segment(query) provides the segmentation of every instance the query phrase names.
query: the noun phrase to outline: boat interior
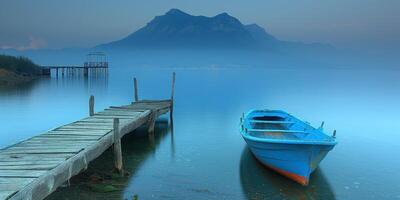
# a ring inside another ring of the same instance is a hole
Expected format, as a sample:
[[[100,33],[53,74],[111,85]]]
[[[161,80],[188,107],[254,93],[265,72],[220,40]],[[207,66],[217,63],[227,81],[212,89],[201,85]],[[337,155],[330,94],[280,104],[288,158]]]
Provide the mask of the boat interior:
[[[331,138],[324,134],[319,130],[312,127],[308,124],[299,120],[288,114],[282,111],[265,111],[259,112],[253,112],[248,115],[245,121],[244,126],[249,134],[255,137],[264,138],[276,139],[295,140],[328,140]]]

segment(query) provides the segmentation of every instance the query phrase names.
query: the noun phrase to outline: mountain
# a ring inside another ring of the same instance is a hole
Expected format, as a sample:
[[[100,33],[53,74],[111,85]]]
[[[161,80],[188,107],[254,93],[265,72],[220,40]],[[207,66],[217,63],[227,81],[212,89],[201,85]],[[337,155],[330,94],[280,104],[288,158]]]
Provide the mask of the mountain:
[[[135,32],[120,40],[98,46],[95,48],[104,49],[180,49],[184,48],[197,49],[266,49],[270,50],[279,49],[283,47],[297,48],[303,44],[280,41],[268,33],[261,27],[256,24],[244,25],[237,19],[226,13],[219,14],[213,17],[197,16],[193,16],[177,9],[172,9],[161,16],[157,16],[145,26]]]
[[[197,16],[190,15],[177,9],[172,9],[164,15],[156,17],[144,27],[124,38],[120,40],[99,46],[102,48],[194,48],[263,48],[257,40],[264,39],[275,41],[275,38],[266,33],[262,28],[256,25],[251,25],[245,26],[237,19],[225,13],[220,14],[213,17]]]

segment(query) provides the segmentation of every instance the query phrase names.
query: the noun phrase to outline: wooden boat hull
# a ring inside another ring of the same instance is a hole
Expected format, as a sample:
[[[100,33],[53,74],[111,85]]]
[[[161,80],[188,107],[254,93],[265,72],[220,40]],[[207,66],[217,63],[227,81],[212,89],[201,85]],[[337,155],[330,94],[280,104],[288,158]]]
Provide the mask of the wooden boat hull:
[[[244,137],[245,141],[247,142],[248,146],[255,157],[264,165],[269,168],[274,170],[279,173],[303,185],[308,185],[310,174],[316,169],[318,165],[331,149],[336,145],[328,145],[302,144],[291,144],[273,143],[257,141]]]

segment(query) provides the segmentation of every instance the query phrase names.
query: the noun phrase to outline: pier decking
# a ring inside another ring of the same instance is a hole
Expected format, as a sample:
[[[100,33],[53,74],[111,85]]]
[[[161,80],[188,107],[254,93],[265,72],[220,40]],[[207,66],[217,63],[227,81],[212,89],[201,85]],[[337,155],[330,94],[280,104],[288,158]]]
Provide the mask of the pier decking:
[[[167,100],[139,100],[137,93],[137,83],[135,78],[135,102],[129,105],[113,106],[96,113],[93,112],[94,99],[92,95],[89,101],[89,117],[64,125],[28,139],[4,149],[0,150],[0,199],[14,199],[18,200],[27,199],[43,199],[67,181],[73,176],[86,169],[89,163],[100,155],[112,145],[114,146],[115,167],[118,171],[122,171],[123,169],[120,139],[126,134],[143,125],[148,125],[149,134],[153,134],[155,121],[160,115],[170,112],[170,118],[172,126],[173,88],[171,98]],[[174,86],[175,73],[173,76],[173,84]]]

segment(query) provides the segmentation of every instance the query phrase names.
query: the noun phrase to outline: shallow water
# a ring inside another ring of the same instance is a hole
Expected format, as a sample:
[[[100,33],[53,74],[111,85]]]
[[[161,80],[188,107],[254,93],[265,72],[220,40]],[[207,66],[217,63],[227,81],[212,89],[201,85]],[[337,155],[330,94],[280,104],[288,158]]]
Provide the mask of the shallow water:
[[[95,110],[100,110],[108,106],[129,103],[133,97],[133,77],[137,76],[139,84],[139,97],[148,99],[161,98],[169,98],[171,73],[176,70],[177,76],[175,92],[174,135],[160,122],[156,131],[157,137],[156,144],[150,146],[150,140],[130,138],[123,143],[126,168],[130,170],[132,176],[122,181],[121,191],[113,194],[113,198],[131,199],[136,195],[141,199],[259,199],[267,198],[280,199],[389,199],[400,198],[400,161],[395,154],[400,151],[400,120],[398,116],[400,99],[398,75],[400,70],[320,69],[288,69],[237,67],[233,69],[220,67],[186,68],[175,69],[167,68],[126,66],[123,62],[110,70],[109,77],[75,78],[50,78],[38,80],[31,84],[14,88],[0,88],[0,120],[2,129],[0,131],[0,146],[3,147],[52,128],[88,116],[88,99],[92,93],[95,97]],[[328,135],[336,128],[338,144],[326,157],[312,176],[308,187],[303,187],[261,166],[249,152],[239,133],[239,120],[241,113],[253,108],[283,109],[317,127],[323,120]],[[75,185],[59,190],[50,197],[54,199],[73,199],[80,193],[89,192]],[[100,159],[107,160],[95,165],[112,165],[112,158],[105,153]],[[94,195],[80,199],[107,199],[105,195]]]

